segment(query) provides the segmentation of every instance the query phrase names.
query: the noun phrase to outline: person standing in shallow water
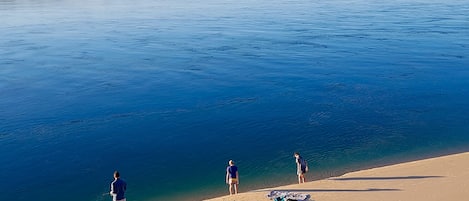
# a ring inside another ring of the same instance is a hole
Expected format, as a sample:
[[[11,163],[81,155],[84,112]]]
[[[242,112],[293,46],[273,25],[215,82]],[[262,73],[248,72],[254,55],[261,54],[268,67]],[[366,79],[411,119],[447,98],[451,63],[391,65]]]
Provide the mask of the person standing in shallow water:
[[[295,160],[297,167],[298,183],[300,184],[305,182],[305,174],[308,170],[308,168],[306,160],[302,158],[298,152],[295,152],[294,154]]]
[[[113,198],[113,201],[126,201],[125,195],[126,187],[126,183],[124,180],[120,179],[120,173],[117,171],[115,171],[114,174],[114,181],[112,181],[110,187],[111,189],[110,194]]]
[[[232,159],[229,161],[229,165],[226,170],[226,182],[229,186],[229,189],[230,195],[236,194],[238,193],[239,177],[238,169],[235,165]]]

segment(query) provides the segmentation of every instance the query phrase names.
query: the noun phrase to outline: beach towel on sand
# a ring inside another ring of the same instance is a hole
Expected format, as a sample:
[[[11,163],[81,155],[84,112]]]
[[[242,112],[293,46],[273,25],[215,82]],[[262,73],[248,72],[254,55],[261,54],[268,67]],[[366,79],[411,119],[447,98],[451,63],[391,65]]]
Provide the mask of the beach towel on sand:
[[[267,195],[271,200],[276,201],[308,201],[310,197],[310,195],[309,194],[299,193],[284,191],[272,191]]]

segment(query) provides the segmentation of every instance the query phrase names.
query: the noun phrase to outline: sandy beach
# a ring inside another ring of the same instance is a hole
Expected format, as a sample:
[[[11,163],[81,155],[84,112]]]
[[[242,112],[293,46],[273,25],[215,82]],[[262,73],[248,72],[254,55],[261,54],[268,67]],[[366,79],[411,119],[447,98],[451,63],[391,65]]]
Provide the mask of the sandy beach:
[[[311,200],[320,201],[458,201],[467,200],[469,196],[469,152],[404,163],[371,169],[348,173],[342,176],[316,181],[299,184],[278,187],[247,192],[232,196],[227,196],[211,199],[210,201],[254,201],[270,200],[266,195],[273,190],[296,192],[310,194]]]

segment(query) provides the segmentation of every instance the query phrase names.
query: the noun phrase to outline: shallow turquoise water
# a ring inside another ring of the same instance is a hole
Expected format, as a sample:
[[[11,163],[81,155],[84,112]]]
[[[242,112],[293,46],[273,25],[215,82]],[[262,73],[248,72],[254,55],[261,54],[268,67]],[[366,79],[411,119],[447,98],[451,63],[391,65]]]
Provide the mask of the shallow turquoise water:
[[[180,0],[172,1],[0,1],[0,156],[1,200],[109,200],[108,187],[114,170],[118,169],[129,184],[128,200],[196,200],[225,194],[224,171],[229,159],[235,160],[241,170],[241,191],[295,182],[295,165],[291,154],[298,150],[308,159],[316,179],[362,168],[469,149],[469,55],[469,2],[453,0],[448,2],[411,0],[387,1],[343,0],[321,1],[216,1],[192,2]]]

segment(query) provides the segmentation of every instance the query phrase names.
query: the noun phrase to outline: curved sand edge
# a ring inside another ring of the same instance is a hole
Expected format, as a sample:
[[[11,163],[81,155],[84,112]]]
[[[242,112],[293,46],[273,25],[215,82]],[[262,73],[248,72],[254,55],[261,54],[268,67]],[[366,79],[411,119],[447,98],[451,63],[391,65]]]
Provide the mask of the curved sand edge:
[[[209,201],[265,201],[269,200],[266,195],[272,190],[278,190],[293,191],[310,194],[311,200],[318,201],[459,201],[468,199],[469,195],[469,152],[457,154],[422,160],[404,163],[371,169],[348,173],[342,176],[317,181],[252,191],[232,196],[227,196],[211,199]]]

